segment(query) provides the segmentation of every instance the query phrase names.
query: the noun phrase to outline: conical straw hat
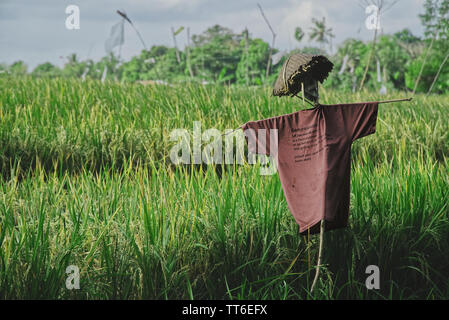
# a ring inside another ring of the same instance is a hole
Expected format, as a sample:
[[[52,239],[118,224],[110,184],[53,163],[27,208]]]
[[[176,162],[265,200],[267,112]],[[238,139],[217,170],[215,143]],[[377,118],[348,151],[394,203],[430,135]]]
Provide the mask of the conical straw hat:
[[[333,63],[328,60],[325,56],[319,55],[311,55],[298,53],[292,55],[286,60],[274,85],[273,94],[275,96],[284,96],[288,95],[293,96],[300,92],[302,87],[301,84],[302,82],[306,88],[308,83],[315,81],[323,82],[326,79],[333,68]]]

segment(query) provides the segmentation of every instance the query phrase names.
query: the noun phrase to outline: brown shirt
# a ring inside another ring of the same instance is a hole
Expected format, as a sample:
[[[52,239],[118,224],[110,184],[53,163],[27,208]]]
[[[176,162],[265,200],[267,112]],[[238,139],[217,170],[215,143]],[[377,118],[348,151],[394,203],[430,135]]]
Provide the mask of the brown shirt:
[[[249,152],[268,155],[275,157],[280,178],[288,206],[300,228],[301,233],[310,229],[311,234],[319,232],[319,222],[324,218],[326,230],[346,227],[348,223],[350,196],[350,172],[351,164],[350,159],[352,142],[359,138],[375,133],[378,107],[378,102],[363,102],[363,103],[328,105],[319,105],[315,108],[299,111],[294,113],[257,121],[252,121],[243,125],[242,130],[253,129],[246,132]],[[270,151],[270,129],[278,129],[278,141],[272,141]]]

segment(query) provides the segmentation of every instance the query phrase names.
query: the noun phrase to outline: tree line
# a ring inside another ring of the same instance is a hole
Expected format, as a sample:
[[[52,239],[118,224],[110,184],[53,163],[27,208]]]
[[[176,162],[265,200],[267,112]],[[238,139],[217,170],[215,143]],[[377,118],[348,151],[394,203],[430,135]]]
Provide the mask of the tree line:
[[[0,64],[0,75],[9,74],[15,76],[29,74],[34,77],[70,77],[132,82],[189,82],[246,85],[271,85],[275,80],[284,62],[290,54],[297,52],[327,55],[334,64],[334,69],[324,86],[346,91],[355,91],[363,87],[368,89],[386,92],[390,90],[404,90],[427,93],[443,93],[449,91],[449,18],[449,0],[426,0],[424,4],[424,13],[419,16],[425,32],[423,37],[418,37],[406,29],[393,34],[380,35],[373,40],[365,42],[357,39],[347,39],[339,46],[334,54],[327,54],[332,51],[333,32],[324,19],[312,19],[312,27],[307,30],[297,27],[294,31],[297,48],[289,52],[280,52],[261,39],[253,38],[247,29],[237,34],[231,29],[218,25],[212,26],[200,34],[192,36],[187,46],[182,50],[177,47],[176,42],[174,47],[155,45],[126,61],[119,58],[118,54],[111,53],[96,62],[90,59],[80,61],[76,54],[70,54],[62,69],[48,62],[39,65],[29,72],[26,65],[22,60],[8,65]],[[302,46],[307,39],[317,41],[320,47]]]

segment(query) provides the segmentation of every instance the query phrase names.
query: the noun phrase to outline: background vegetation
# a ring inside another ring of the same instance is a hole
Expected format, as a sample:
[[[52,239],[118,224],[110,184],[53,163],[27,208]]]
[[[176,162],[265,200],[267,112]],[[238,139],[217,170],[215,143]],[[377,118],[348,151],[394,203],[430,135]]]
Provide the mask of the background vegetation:
[[[253,38],[247,29],[238,34],[228,28],[218,25],[212,26],[199,35],[192,35],[191,40],[184,49],[155,45],[148,50],[143,50],[129,61],[124,61],[120,58],[119,49],[96,62],[90,60],[80,61],[76,54],[66,57],[66,63],[62,69],[48,62],[38,65],[29,73],[34,77],[58,77],[102,79],[103,73],[106,80],[125,82],[145,81],[170,82],[218,83],[252,85],[272,84],[288,55],[297,52],[328,55],[335,66],[329,80],[324,83],[326,87],[350,92],[359,90],[366,70],[367,72],[363,87],[378,91],[385,86],[386,91],[397,90],[407,90],[426,93],[443,93],[449,91],[449,0],[425,0],[424,5],[424,13],[420,16],[425,32],[423,38],[417,37],[406,29],[391,35],[380,33],[372,42],[365,42],[355,39],[348,39],[338,46],[336,52],[330,50],[332,46],[333,30],[324,19],[312,19],[310,28],[306,30],[296,28],[294,34],[298,47],[291,52],[280,52],[261,39]],[[0,65],[0,74],[27,75],[27,66],[22,60],[9,65]],[[318,48],[302,45],[308,40],[312,40],[320,44]],[[266,70],[271,48],[276,58],[271,61],[268,74]]]

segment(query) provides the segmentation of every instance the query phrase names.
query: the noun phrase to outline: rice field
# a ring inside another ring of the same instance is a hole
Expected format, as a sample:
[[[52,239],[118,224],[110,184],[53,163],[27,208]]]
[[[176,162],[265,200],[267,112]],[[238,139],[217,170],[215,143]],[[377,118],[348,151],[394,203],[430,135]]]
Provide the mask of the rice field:
[[[0,77],[0,299],[449,299],[449,96],[416,96],[412,102],[379,105],[377,133],[354,142],[352,153],[350,228],[325,233],[322,272],[315,291],[310,293],[318,250],[318,236],[302,236],[287,206],[278,175],[264,176],[259,175],[260,165],[174,166],[169,155],[174,142],[169,139],[171,130],[182,128],[192,131],[194,121],[200,121],[202,128],[231,129],[246,122],[292,112],[305,108],[299,100],[272,97],[270,88],[180,85],[175,86],[105,83],[91,80],[41,79]],[[326,89],[322,91],[322,103],[330,104],[405,97],[405,92],[381,97],[371,92],[348,94]],[[365,268],[376,264],[380,271],[380,289],[367,290]],[[80,273],[80,289],[66,289],[66,267],[76,265]]]

